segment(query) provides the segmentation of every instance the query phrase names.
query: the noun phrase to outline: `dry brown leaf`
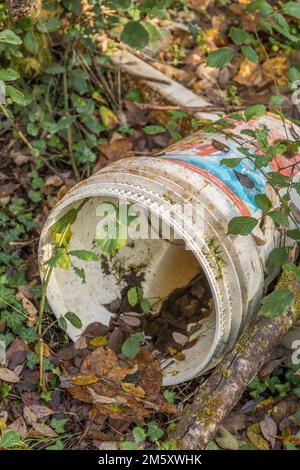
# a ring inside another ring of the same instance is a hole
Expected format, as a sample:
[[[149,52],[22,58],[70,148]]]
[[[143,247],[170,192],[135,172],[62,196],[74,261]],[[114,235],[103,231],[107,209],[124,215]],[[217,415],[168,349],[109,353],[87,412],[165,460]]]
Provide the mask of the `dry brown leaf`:
[[[269,446],[266,440],[260,435],[248,429],[247,431],[247,435],[250,441],[257,449],[262,450],[269,450]]]
[[[23,418],[24,417],[19,417],[12,423],[7,427],[7,430],[14,431],[15,431],[20,434],[23,439],[25,437],[27,433],[27,429],[26,424]]]
[[[261,66],[250,61],[246,58],[244,58],[240,65],[239,71],[233,78],[234,81],[243,86],[250,87],[256,87],[260,88],[264,86],[272,80],[266,78],[264,74]]]
[[[88,348],[87,347],[87,341],[85,337],[84,336],[80,336],[74,343],[74,347],[76,350],[80,350]]]
[[[120,158],[125,158],[129,154],[132,149],[132,145],[131,141],[127,138],[120,138],[120,139],[113,141],[115,142],[110,142],[102,144],[98,146],[99,150],[103,153],[108,160],[112,161],[116,160]]]
[[[273,448],[274,448],[276,441],[277,428],[277,424],[275,422],[270,416],[266,416],[260,423],[261,431],[263,435],[270,443],[272,447]]]
[[[28,314],[27,324],[28,328],[33,326],[37,323],[38,319],[38,312],[36,308],[32,302],[28,299],[25,296],[20,290],[16,295],[16,300],[20,302]]]
[[[33,426],[33,424],[37,422],[38,419],[36,414],[30,407],[26,406],[24,406],[23,412],[23,416],[26,422],[31,426]]]
[[[78,375],[70,378],[70,383],[74,385],[82,386],[89,385],[99,382],[99,378],[94,375]]]
[[[138,366],[138,369],[141,375],[141,379],[139,381],[139,385],[144,389],[146,394],[150,399],[155,398],[160,391],[162,384],[162,374],[160,366],[160,362],[158,359],[154,359],[153,355],[149,352],[141,349],[135,361]]]
[[[262,65],[263,70],[265,75],[268,79],[273,81],[275,76],[277,85],[282,86],[286,86],[288,83],[288,71],[289,67],[286,57],[275,57],[265,61]]]
[[[124,379],[128,373],[128,369],[123,367],[119,366],[118,359],[115,353],[111,349],[97,348],[94,352],[87,356],[83,362],[82,366],[82,370],[87,371],[100,377],[104,377],[113,380],[120,381]]]
[[[121,385],[123,390],[127,393],[129,393],[140,398],[144,398],[145,396],[145,391],[142,387],[134,385],[135,384],[129,383],[122,383]]]
[[[45,437],[57,437],[57,435],[55,431],[49,426],[43,423],[34,423],[33,426],[34,430],[38,432],[41,435]]]
[[[0,380],[1,380],[8,383],[16,383],[20,382],[20,378],[12,371],[6,368],[1,368],[0,366]]]
[[[100,403],[101,404],[127,404],[126,399],[123,398],[119,396],[115,397],[109,396],[105,396],[97,394],[91,387],[89,387],[87,388],[90,393],[94,404]]]
[[[220,426],[219,431],[218,429],[218,434],[215,438],[216,443],[223,449],[228,450],[238,450],[239,448],[239,442],[236,437],[231,434],[224,426]]]

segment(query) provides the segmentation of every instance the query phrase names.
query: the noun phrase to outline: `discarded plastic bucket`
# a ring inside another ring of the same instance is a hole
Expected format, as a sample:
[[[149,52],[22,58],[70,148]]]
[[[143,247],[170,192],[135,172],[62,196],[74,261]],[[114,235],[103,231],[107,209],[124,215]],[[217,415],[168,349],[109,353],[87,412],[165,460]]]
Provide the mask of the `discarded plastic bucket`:
[[[54,269],[47,291],[47,298],[57,318],[69,311],[76,312],[83,324],[82,332],[91,321],[108,324],[112,314],[106,306],[119,297],[128,282],[128,274],[133,272],[140,277],[145,297],[151,299],[164,299],[175,289],[186,285],[201,269],[208,281],[214,304],[213,312],[203,321],[203,332],[193,346],[184,351],[185,360],[174,362],[164,369],[164,385],[171,385],[191,379],[216,365],[227,350],[233,346],[238,336],[258,310],[265,287],[273,278],[276,273],[269,271],[266,266],[267,257],[271,250],[279,244],[279,239],[272,220],[268,216],[249,236],[227,236],[228,223],[233,217],[242,215],[261,216],[255,200],[255,194],[267,192],[272,201],[276,204],[276,197],[272,189],[266,186],[265,176],[244,158],[237,167],[233,168],[220,164],[221,159],[239,157],[238,146],[247,145],[247,136],[239,133],[245,128],[259,128],[265,125],[270,131],[269,140],[286,139],[286,130],[292,140],[296,128],[287,122],[285,130],[279,118],[271,113],[247,122],[230,121],[235,127],[230,128],[233,138],[220,133],[214,134],[198,132],[167,149],[160,156],[119,160],[72,188],[53,210],[42,231],[39,254],[42,276],[45,269],[44,264],[50,257],[53,249],[51,226],[73,207],[77,207],[82,200],[90,198],[80,211],[72,229],[70,250],[93,250],[101,256],[98,262],[76,261],[76,266],[85,270],[85,284],[72,270]],[[110,258],[95,245],[95,236],[100,219],[98,207],[109,201],[115,203],[120,200],[125,200],[145,211],[161,222],[160,232],[169,228],[170,235],[164,239],[158,236],[133,239]],[[292,160],[282,156],[270,164],[275,171],[290,164]],[[69,325],[68,334],[75,340],[81,332]],[[192,208],[192,215],[186,215],[182,207]],[[297,164],[291,176],[297,178],[299,168]],[[295,204],[300,205],[296,195],[292,195]]]

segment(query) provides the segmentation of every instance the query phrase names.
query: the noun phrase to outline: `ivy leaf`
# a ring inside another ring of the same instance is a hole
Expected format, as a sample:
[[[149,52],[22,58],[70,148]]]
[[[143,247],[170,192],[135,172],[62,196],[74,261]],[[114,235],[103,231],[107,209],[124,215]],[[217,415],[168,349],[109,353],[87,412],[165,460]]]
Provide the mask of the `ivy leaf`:
[[[217,68],[222,68],[230,62],[234,56],[234,50],[230,48],[224,47],[225,48],[221,48],[216,51],[210,52],[208,55],[207,61],[207,65],[210,67]]]
[[[261,104],[257,104],[249,107],[244,111],[244,114],[247,120],[247,121],[251,119],[256,116],[259,117],[266,113],[266,109],[265,105]]]
[[[259,62],[259,58],[256,52],[252,47],[248,45],[245,45],[241,47],[241,50],[244,56],[250,61],[256,64],[260,63]]]
[[[269,211],[272,207],[272,203],[268,196],[265,194],[258,194],[255,196],[255,200],[259,208],[263,210],[265,212]]]
[[[68,421],[68,419],[60,419],[52,418],[51,423],[50,421],[50,426],[55,430],[57,434],[62,434],[66,432],[64,428],[64,427]]]
[[[82,328],[82,323],[80,319],[75,313],[71,312],[68,312],[64,315],[65,319],[66,319],[70,322],[72,326],[78,329]]]
[[[233,27],[230,28],[229,35],[233,41],[236,45],[241,45],[245,43],[249,38],[249,34],[243,29],[239,28],[233,26]]]
[[[20,445],[21,441],[21,437],[19,433],[15,431],[4,431],[0,440],[0,448],[7,449],[16,447]]]
[[[241,235],[245,236],[250,234],[257,224],[258,220],[252,217],[244,216],[234,217],[229,223],[228,226],[228,234],[237,235]]]
[[[0,32],[0,43],[11,45],[21,45],[22,43],[22,41],[19,36],[18,36],[12,31],[8,29],[4,30],[5,31]]]
[[[135,333],[130,336],[123,344],[121,350],[123,355],[129,359],[134,359],[138,353],[140,348],[141,343],[144,341],[144,336],[140,333]]]
[[[275,291],[270,294],[263,299],[262,303],[262,307],[260,313],[265,316],[270,318],[274,318],[282,314],[292,303],[294,298],[294,294],[290,290],[286,288],[282,288]]]
[[[300,4],[297,2],[288,2],[284,4],[283,4],[282,8],[284,13],[295,18],[300,19]]]
[[[163,394],[164,397],[167,402],[171,404],[174,404],[175,400],[175,396],[176,396],[175,392],[174,392],[170,390],[165,390]]]
[[[277,248],[274,248],[269,255],[267,261],[269,265],[274,266],[281,266],[285,263],[287,262],[288,256],[288,249],[285,247],[281,247]]]
[[[149,40],[149,33],[140,22],[131,20],[126,23],[126,24],[122,32],[120,37],[121,41],[132,47],[136,49],[142,49],[148,44]]]
[[[99,259],[98,255],[92,251],[86,250],[73,250],[69,252],[69,255],[71,255],[80,259],[87,261],[98,261]]]

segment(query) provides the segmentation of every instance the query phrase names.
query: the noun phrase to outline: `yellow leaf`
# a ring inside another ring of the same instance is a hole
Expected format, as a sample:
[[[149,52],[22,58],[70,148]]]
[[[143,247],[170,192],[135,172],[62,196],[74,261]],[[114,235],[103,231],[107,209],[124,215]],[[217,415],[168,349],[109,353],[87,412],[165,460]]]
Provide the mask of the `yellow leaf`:
[[[2,419],[0,419],[0,431],[4,430],[7,426],[4,420]]]
[[[106,337],[102,336],[98,336],[93,338],[90,340],[90,345],[96,348],[99,347],[103,347],[107,345],[108,343],[108,339]]]
[[[261,431],[260,423],[257,423],[253,424],[249,426],[248,426],[247,430],[252,432],[257,433],[259,434]]]
[[[77,375],[79,376],[75,376],[70,379],[70,383],[74,385],[78,385],[82,386],[89,385],[99,382],[99,378],[95,376],[91,375]]]
[[[65,254],[61,254],[58,259],[57,262],[58,267],[60,267],[60,268],[68,271],[69,270],[71,266],[71,262],[69,257],[68,254],[64,253]]]
[[[183,361],[185,360],[185,356],[184,353],[180,352],[179,352],[175,355],[175,359],[178,361]]]
[[[144,398],[145,394],[145,392],[143,388],[139,386],[135,386],[134,384],[130,383],[123,383],[122,385],[122,389],[126,392],[131,394],[140,398]]]
[[[256,433],[248,429],[247,431],[247,435],[250,441],[257,449],[262,450],[269,450],[269,446],[267,442],[263,437]]]
[[[112,129],[115,127],[118,122],[118,118],[115,113],[108,108],[104,106],[101,106],[99,110],[103,123],[105,126],[106,127]]]

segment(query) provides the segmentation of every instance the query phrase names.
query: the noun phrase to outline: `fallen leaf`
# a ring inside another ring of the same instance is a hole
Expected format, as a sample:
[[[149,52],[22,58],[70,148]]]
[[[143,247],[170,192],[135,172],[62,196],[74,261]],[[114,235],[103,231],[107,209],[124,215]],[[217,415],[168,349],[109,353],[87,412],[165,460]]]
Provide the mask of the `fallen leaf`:
[[[101,144],[98,146],[99,150],[103,153],[108,160],[113,161],[119,159],[121,155],[123,157],[121,158],[126,158],[132,149],[132,145],[131,141],[127,138],[120,138],[120,139],[113,141],[115,142],[110,142]]]
[[[22,438],[24,438],[25,437],[27,433],[27,429],[26,424],[23,418],[24,417],[19,417],[12,423],[6,428],[9,430],[11,430],[16,432],[19,433]]]
[[[89,385],[99,382],[99,378],[94,375],[78,375],[70,378],[70,383],[74,385],[82,386]]]
[[[240,412],[237,412],[233,411],[226,417],[223,423],[224,427],[230,432],[234,434],[236,434],[241,430],[246,428],[247,424],[247,418],[245,414]]]
[[[0,380],[1,380],[8,383],[16,383],[20,382],[20,378],[12,371],[6,368],[0,368]]]
[[[104,377],[118,381],[123,380],[128,373],[128,369],[119,365],[118,359],[115,353],[111,349],[97,348],[96,350],[85,358],[82,364],[82,370],[85,370],[99,377]]]
[[[107,345],[108,343],[108,339],[104,336],[97,336],[93,338],[89,341],[89,343],[90,345],[96,348],[101,347],[103,347]]]
[[[257,449],[262,450],[269,450],[269,446],[266,440],[260,435],[253,431],[249,430],[249,428],[248,427],[247,434],[247,435],[250,441]]]
[[[124,391],[140,398],[144,398],[145,394],[145,390],[142,387],[134,385],[135,384],[129,383],[122,383],[122,388]]]
[[[276,441],[275,436],[276,438],[277,430],[277,425],[273,419],[270,416],[266,416],[260,423],[261,431],[263,435],[270,443],[272,448],[274,448]]]
[[[236,437],[229,432],[224,426],[220,426],[219,431],[218,429],[218,434],[215,439],[215,440],[219,447],[223,449],[230,450],[238,450],[239,448],[239,442]]]
[[[16,295],[16,300],[20,302],[26,311],[28,315],[27,321],[26,322],[28,327],[32,327],[33,326],[37,323],[38,319],[38,312],[36,308],[32,302],[28,299],[25,296],[20,290]]]
[[[38,432],[41,435],[45,437],[57,437],[57,435],[55,431],[49,426],[43,423],[34,423],[33,426],[34,430]]]

